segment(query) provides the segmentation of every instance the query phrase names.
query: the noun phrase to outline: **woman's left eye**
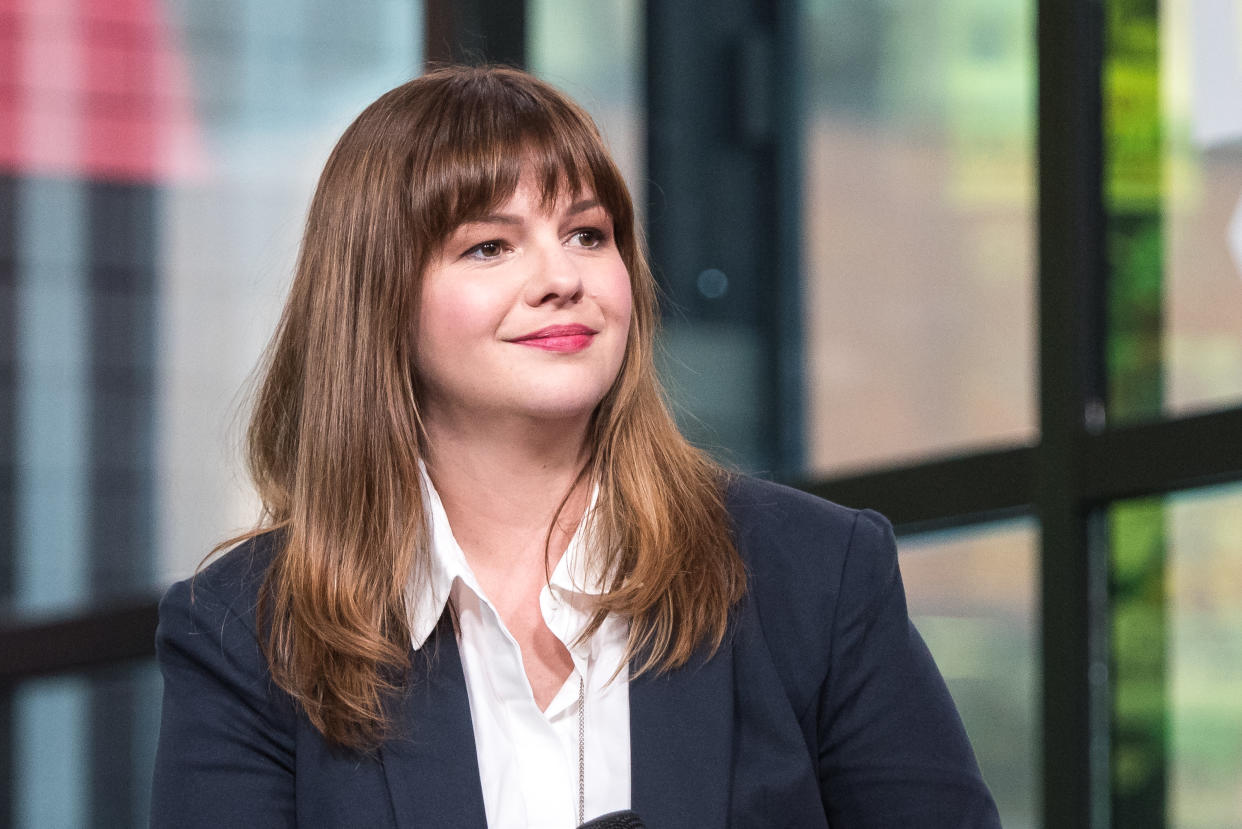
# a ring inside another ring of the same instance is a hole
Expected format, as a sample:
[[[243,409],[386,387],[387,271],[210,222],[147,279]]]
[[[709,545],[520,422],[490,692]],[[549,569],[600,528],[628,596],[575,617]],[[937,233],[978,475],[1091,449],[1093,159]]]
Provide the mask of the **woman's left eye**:
[[[601,230],[593,228],[584,228],[574,231],[569,240],[573,245],[588,248],[595,248],[600,246],[605,242],[606,238],[605,234]]]

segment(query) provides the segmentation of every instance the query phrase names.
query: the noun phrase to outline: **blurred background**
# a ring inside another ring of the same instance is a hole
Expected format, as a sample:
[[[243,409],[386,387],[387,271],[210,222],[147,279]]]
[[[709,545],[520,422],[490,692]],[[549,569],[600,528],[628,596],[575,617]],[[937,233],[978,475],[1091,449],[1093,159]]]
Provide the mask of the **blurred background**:
[[[352,0],[0,0],[0,827],[145,826],[161,694],[152,645],[157,597],[171,581],[188,576],[217,541],[253,524],[257,509],[239,460],[248,379],[281,310],[312,185],[336,137],[369,100],[435,62],[488,60],[524,66],[569,92],[594,114],[632,185],[665,296],[661,367],[683,428],[729,465],[890,515],[897,527],[910,608],[950,684],[1007,827],[1242,827],[1242,0],[713,0]]]

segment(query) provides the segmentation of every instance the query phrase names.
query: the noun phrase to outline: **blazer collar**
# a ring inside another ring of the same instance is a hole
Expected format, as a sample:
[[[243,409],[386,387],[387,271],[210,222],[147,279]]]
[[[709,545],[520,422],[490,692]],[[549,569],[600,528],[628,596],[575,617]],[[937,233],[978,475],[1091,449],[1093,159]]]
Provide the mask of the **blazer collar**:
[[[648,827],[723,826],[727,821],[733,741],[733,652],[727,641],[710,660],[701,649],[687,666],[665,674],[648,673],[630,680],[631,806]],[[414,676],[410,688],[399,702],[399,713],[395,720],[403,730],[380,749],[398,827],[438,826],[447,829],[476,829],[486,822],[466,686],[450,615],[446,610],[427,645],[413,655]]]
[[[665,674],[645,674],[632,680],[630,689],[632,808],[648,827],[727,826],[733,741],[733,653],[727,640],[711,659],[706,659],[702,646],[688,665]]]
[[[400,730],[379,749],[398,827],[442,827],[446,829],[476,829],[487,826],[466,686],[449,610],[445,609],[426,646],[411,654],[413,674],[407,691],[396,703],[399,713],[392,719]]]

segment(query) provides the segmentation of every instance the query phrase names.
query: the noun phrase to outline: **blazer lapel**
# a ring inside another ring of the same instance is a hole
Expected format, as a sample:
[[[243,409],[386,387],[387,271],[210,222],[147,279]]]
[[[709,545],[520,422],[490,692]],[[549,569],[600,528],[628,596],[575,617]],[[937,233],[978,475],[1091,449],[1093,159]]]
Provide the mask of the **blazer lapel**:
[[[432,827],[448,829],[476,829],[486,825],[486,820],[466,684],[448,608],[421,651],[412,655],[412,681],[403,698],[397,702],[396,734],[381,747],[381,755],[398,827],[409,829]]]
[[[733,741],[733,654],[727,640],[710,660],[696,657],[685,667],[666,674],[654,675],[650,672],[634,679],[630,685],[632,808],[648,827],[727,826]]]

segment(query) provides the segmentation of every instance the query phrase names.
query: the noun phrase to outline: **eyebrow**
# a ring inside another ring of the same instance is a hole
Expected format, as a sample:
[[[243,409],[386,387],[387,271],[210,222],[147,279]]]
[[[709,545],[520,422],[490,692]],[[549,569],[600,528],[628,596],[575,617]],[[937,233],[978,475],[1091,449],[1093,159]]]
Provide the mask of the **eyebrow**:
[[[567,215],[575,215],[602,206],[598,199],[588,199],[574,202],[567,211]]]
[[[518,225],[522,223],[522,218],[511,214],[493,213],[466,222],[463,224],[489,224]],[[574,216],[602,206],[598,199],[585,199],[572,203],[566,212],[566,216]]]

